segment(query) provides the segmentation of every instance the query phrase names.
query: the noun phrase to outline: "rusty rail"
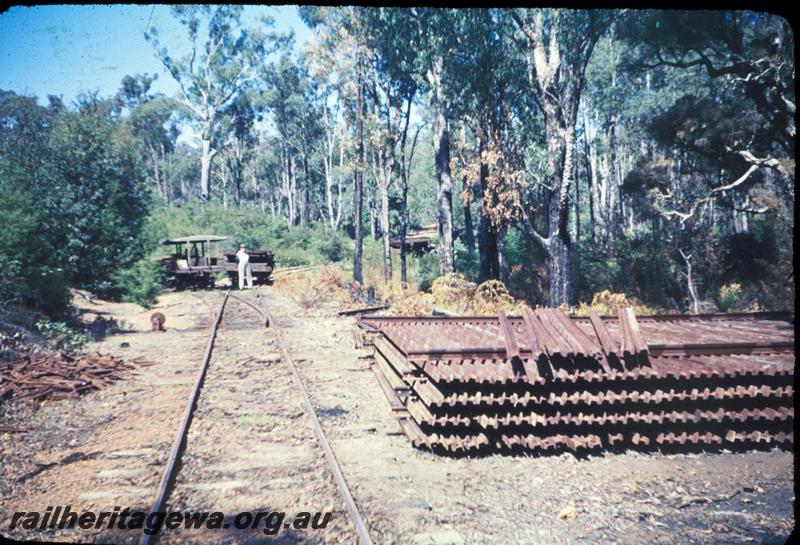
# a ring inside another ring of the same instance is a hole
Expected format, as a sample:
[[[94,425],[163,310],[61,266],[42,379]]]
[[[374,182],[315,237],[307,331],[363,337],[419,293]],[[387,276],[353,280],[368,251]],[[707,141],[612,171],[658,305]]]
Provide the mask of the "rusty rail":
[[[297,369],[284,342],[278,326],[266,308],[260,310],[254,305],[250,305],[264,315],[269,323],[273,324],[273,332],[286,362],[290,368],[293,380],[301,395],[308,415],[311,420],[318,439],[325,453],[327,460],[347,508],[350,514],[362,545],[372,545],[373,543],[346,481],[330,444],[322,428],[318,417]]]
[[[176,438],[173,445],[167,464],[165,468],[151,513],[162,511],[177,472],[178,461],[185,444],[194,409],[207,371],[217,333],[230,292],[228,288],[212,325],[210,335],[202,362],[192,391],[186,405],[183,418]],[[139,545],[149,545],[155,534],[143,533]]]
[[[232,294],[230,289],[228,289],[213,323],[210,336],[203,359],[195,384],[185,409],[183,419],[163,474],[151,512],[157,512],[163,509],[174,481],[181,453],[184,448],[193,413],[210,361],[214,343],[227,301],[232,298],[245,304],[262,316],[265,328],[273,325],[274,334],[285,360],[290,368],[293,380],[299,391],[318,438],[323,449],[337,485],[350,514],[362,545],[373,545],[372,541],[328,440],[323,430],[304,385],[279,331],[268,310],[263,309],[243,298]],[[153,540],[154,534],[143,533],[138,545],[149,545]]]
[[[631,309],[621,309],[617,316],[570,317],[560,309],[523,309],[520,317],[510,317],[501,312],[495,317],[403,317],[363,316],[357,319],[366,343],[374,346],[374,358],[382,373],[379,381],[404,431],[415,446],[445,452],[528,449],[538,452],[608,448],[667,448],[671,446],[728,446],[791,445],[793,418],[794,337],[789,313],[774,313],[637,317]]]

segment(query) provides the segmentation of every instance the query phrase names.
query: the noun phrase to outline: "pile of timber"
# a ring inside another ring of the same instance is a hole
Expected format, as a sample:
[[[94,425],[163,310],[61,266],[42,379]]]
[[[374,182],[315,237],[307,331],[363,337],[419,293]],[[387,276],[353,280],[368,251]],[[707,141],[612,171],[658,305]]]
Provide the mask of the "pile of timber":
[[[98,390],[115,381],[127,378],[136,367],[152,365],[152,362],[138,358],[127,361],[114,356],[95,353],[83,355],[74,355],[58,353],[29,354],[17,361],[0,365],[0,399],[15,397],[32,400],[78,398],[81,394],[94,390]]]
[[[691,448],[757,448],[793,445],[793,413],[794,330],[787,313],[636,316],[631,308],[621,309],[617,316],[570,317],[560,309],[525,309],[519,317],[508,317],[502,311],[491,317],[359,317],[359,337],[374,348],[374,372],[403,430],[415,446],[437,452],[466,453],[525,450],[537,453],[637,449],[685,450]]]

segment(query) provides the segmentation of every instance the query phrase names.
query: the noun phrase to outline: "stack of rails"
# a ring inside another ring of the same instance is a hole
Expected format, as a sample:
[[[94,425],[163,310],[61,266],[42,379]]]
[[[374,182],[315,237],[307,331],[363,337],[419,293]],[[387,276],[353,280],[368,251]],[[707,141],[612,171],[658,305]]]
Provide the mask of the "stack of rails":
[[[81,355],[75,355],[56,353],[27,354],[21,359],[12,363],[0,364],[0,399],[11,397],[24,398],[36,401],[47,399],[74,399],[87,392],[101,389],[115,381],[127,378],[136,367],[153,365],[154,363],[137,357],[127,362],[118,357],[96,353]]]
[[[794,330],[789,313],[635,316],[631,308],[621,309],[617,316],[570,317],[559,309],[525,309],[519,317],[507,317],[501,310],[496,317],[405,317],[363,316],[358,319],[359,339],[374,348],[374,372],[404,432],[415,446],[436,452],[469,453],[528,450],[538,453],[635,449],[639,450],[736,449],[792,447],[793,410]]]

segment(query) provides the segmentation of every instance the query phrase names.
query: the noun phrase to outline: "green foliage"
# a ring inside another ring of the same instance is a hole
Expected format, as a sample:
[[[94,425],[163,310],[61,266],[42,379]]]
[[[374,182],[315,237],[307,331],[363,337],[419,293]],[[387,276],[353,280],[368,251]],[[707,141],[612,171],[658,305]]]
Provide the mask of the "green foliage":
[[[433,282],[440,274],[438,257],[436,251],[433,250],[424,254],[417,259],[409,262],[409,269],[412,275],[417,281],[417,288],[422,291],[427,291],[431,289]]]
[[[182,206],[155,208],[147,218],[143,236],[153,256],[167,253],[166,248],[157,246],[159,240],[193,234],[212,234],[226,236],[230,239],[220,245],[217,254],[227,251],[234,251],[242,242],[250,248],[270,250],[274,252],[277,265],[281,267],[324,264],[333,261],[348,261],[352,259],[352,242],[341,232],[335,232],[321,223],[314,222],[306,230],[301,227],[288,228],[285,221],[271,216],[254,207],[246,206],[225,208],[222,204],[213,202],[204,204],[188,203]]]
[[[115,116],[112,103],[84,95],[74,111],[38,106],[34,99],[3,93],[0,99],[0,176],[0,227],[4,233],[0,251],[4,263],[14,263],[2,284],[3,298],[56,315],[66,312],[68,296],[67,284],[92,290],[101,295],[110,295],[114,289],[110,278],[113,270],[131,265],[142,254],[137,238],[148,203],[140,161],[130,135]]]
[[[544,265],[545,256],[541,248],[529,238],[516,229],[508,232],[505,237],[506,253],[510,268],[509,275],[506,281],[507,288],[513,297],[527,301],[533,304],[540,304],[545,300],[546,292],[544,272],[546,269]]]
[[[3,235],[0,239],[0,261],[2,265],[2,272],[0,276],[0,300],[4,305],[13,304],[38,308],[54,315],[64,314],[67,306],[68,295],[65,274],[62,268],[54,266],[47,253],[48,247],[47,243],[38,239],[43,220],[36,207],[31,194],[22,187],[14,187],[25,182],[23,176],[15,178],[10,170],[2,167],[4,162],[0,161],[0,231]]]
[[[67,323],[47,320],[38,320],[35,325],[36,329],[45,339],[49,348],[53,350],[58,350],[71,352],[80,350],[89,340],[87,336],[71,328]]]
[[[616,280],[616,291],[630,294],[650,306],[665,306],[670,296],[674,296],[681,291],[675,282],[674,265],[664,247],[664,241],[648,238],[624,238],[617,242],[617,263],[619,270]]]
[[[113,99],[84,96],[68,108],[55,97],[42,107],[32,98],[0,90],[0,304],[25,306],[66,317],[69,285],[152,305],[159,285],[157,265],[141,258],[165,252],[157,244],[162,238],[201,233],[228,235],[227,243],[212,251],[232,251],[240,244],[274,250],[279,267],[353,261],[352,218],[356,89],[366,87],[366,152],[363,222],[367,226],[377,160],[398,135],[384,132],[382,121],[401,113],[385,130],[399,132],[408,99],[414,99],[405,153],[415,149],[414,160],[398,164],[390,191],[390,232],[397,236],[401,216],[399,173],[408,166],[407,216],[413,226],[435,222],[437,209],[432,113],[448,115],[455,223],[463,228],[464,216],[457,197],[463,186],[478,195],[480,169],[465,168],[467,163],[487,165],[490,196],[518,197],[534,228],[553,237],[551,181],[560,156],[550,144],[564,144],[560,130],[546,129],[543,108],[552,97],[560,100],[557,111],[575,113],[575,152],[566,228],[570,233],[575,294],[584,302],[603,289],[632,296],[651,306],[681,308],[687,294],[679,248],[693,254],[693,274],[701,298],[718,299],[719,308],[783,308],[793,301],[792,263],[794,216],[794,38],[787,21],[765,12],[658,11],[626,12],[419,9],[301,8],[301,15],[316,31],[307,55],[291,54],[290,37],[272,32],[274,22],[266,18],[259,28],[245,28],[241,6],[176,6],[171,11],[186,32],[186,56],[178,57],[162,48],[155,28],[147,36],[163,64],[184,89],[179,103],[151,92],[154,75],[127,76]],[[535,304],[545,301],[548,277],[545,252],[520,230],[519,215],[509,214],[502,226],[510,274],[505,280],[511,294]],[[535,56],[522,26],[535,33],[541,22],[551,50],[558,50],[561,61],[552,90],[532,88],[527,62]],[[181,116],[193,119],[216,154],[211,170],[211,203],[197,204],[200,150],[178,142]],[[425,289],[439,273],[436,252],[409,257],[409,277]],[[455,268],[472,281],[478,277],[479,255],[455,241]],[[364,259],[371,283],[382,277],[381,242],[364,240]],[[333,207],[343,203],[340,231],[331,230],[318,221],[328,214],[324,181],[329,181]],[[291,189],[295,212],[310,211],[310,226],[288,225],[284,218]],[[746,183],[709,195],[764,159]],[[707,203],[684,222],[663,213],[685,211],[700,202]],[[508,176],[495,176],[499,164],[488,156],[501,157]],[[357,57],[367,65],[365,72],[355,70]],[[584,80],[579,102],[575,83]]]
[[[462,274],[467,278],[473,281],[477,280],[480,270],[480,260],[478,252],[474,250],[469,250],[459,238],[454,241],[455,265],[456,271]]]
[[[595,294],[604,290],[630,295],[652,307],[674,307],[675,302],[681,298],[681,287],[678,281],[676,266],[670,255],[664,248],[664,241],[654,239],[650,237],[628,238],[621,237],[616,244],[616,255],[610,255],[602,249],[588,242],[582,242],[573,249],[576,300],[590,302]]]
[[[123,301],[136,303],[146,308],[150,308],[155,305],[163,285],[162,270],[159,263],[151,260],[143,259],[131,267],[114,272],[112,276],[114,287]]]

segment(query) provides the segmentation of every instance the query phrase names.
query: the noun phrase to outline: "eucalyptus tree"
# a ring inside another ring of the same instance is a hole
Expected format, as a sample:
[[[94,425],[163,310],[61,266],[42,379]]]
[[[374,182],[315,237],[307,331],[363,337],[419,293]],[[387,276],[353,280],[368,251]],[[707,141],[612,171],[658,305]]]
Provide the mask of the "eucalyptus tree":
[[[295,58],[287,48],[276,63],[263,64],[258,68],[263,85],[262,98],[265,108],[271,115],[271,121],[281,138],[280,147],[283,165],[282,184],[284,195],[287,199],[288,211],[287,222],[291,227],[298,218],[304,227],[308,225],[311,209],[310,199],[313,187],[312,171],[309,165],[312,152],[317,148],[321,137],[320,110],[316,91],[302,59]],[[298,186],[298,173],[302,170],[302,184]]]
[[[365,8],[359,6],[347,7],[321,7],[303,6],[297,9],[305,23],[315,31],[327,35],[327,43],[338,43],[336,59],[339,80],[336,91],[344,101],[347,122],[352,131],[354,152],[353,163],[353,221],[355,240],[353,271],[354,282],[363,282],[362,262],[363,246],[363,222],[362,218],[364,193],[365,151],[365,86],[367,71],[367,57]]]
[[[437,182],[437,208],[439,241],[438,254],[440,273],[445,274],[454,271],[453,219],[452,198],[452,176],[450,164],[450,91],[448,84],[453,59],[456,54],[458,37],[457,24],[460,10],[433,8],[415,8],[408,11],[417,32],[409,35],[408,49],[415,49],[419,54],[416,61],[416,71],[419,84],[428,95],[433,135],[434,152]]]
[[[679,105],[683,114],[702,118],[723,116],[718,120],[724,124],[729,114],[739,118],[726,135],[714,129],[720,125],[700,125],[701,133],[719,139],[721,147],[713,151],[727,162],[739,163],[726,171],[727,178],[713,182],[703,195],[694,192],[692,199],[676,199],[668,192],[658,193],[659,205],[666,217],[678,219],[683,225],[701,210],[706,210],[723,194],[738,190],[746,190],[761,180],[777,177],[789,180],[794,169],[795,123],[794,41],[792,30],[787,20],[773,14],[742,11],[653,11],[627,22],[622,35],[636,46],[637,56],[630,62],[633,66],[646,69],[661,69],[665,67],[684,70],[698,80],[704,74],[721,91],[726,90],[732,102],[720,99],[705,102],[702,97],[686,96]],[[686,132],[676,133],[686,142]],[[703,153],[699,146],[695,146],[694,152]]]
[[[568,228],[570,186],[573,182],[574,146],[578,107],[585,82],[585,71],[597,40],[620,13],[600,10],[567,10],[549,9],[515,10],[510,13],[519,31],[518,42],[526,60],[530,92],[543,115],[548,162],[549,200],[547,215],[547,235],[541,234],[525,214],[524,225],[529,236],[539,244],[546,253],[549,276],[549,305],[554,306],[572,302],[572,275],[570,257],[570,238]]]
[[[180,103],[160,94],[152,95],[150,89],[157,76],[144,74],[132,76],[128,75],[123,78],[118,92],[114,99],[116,107],[123,113],[127,114],[124,119],[131,129],[142,151],[142,155],[150,167],[150,176],[157,193],[168,207],[174,198],[174,190],[168,176],[167,171],[170,159],[175,150],[177,139],[180,134],[179,124],[187,114],[187,110]]]
[[[200,129],[201,150],[200,189],[201,198],[208,199],[210,194],[210,175],[213,159],[219,151],[220,139],[218,132],[220,120],[226,110],[253,80],[253,69],[257,60],[277,50],[286,38],[279,35],[246,28],[242,23],[243,6],[234,5],[179,5],[171,8],[171,13],[187,31],[189,43],[189,52],[179,58],[174,58],[161,44],[158,29],[154,27],[145,33],[145,38],[152,43],[163,65],[179,86],[179,99],[191,112]],[[267,30],[274,25],[273,19],[263,17],[262,23]]]
[[[389,283],[392,277],[392,265],[390,247],[389,193],[396,171],[400,173],[401,265],[401,282],[406,283],[404,244],[408,221],[407,205],[409,154],[406,148],[412,108],[419,87],[414,77],[419,51],[406,46],[417,32],[417,26],[406,14],[405,10],[394,8],[377,8],[365,11],[366,41],[370,71],[367,88],[371,106],[371,139],[373,151],[374,176],[378,191],[384,267],[384,280]]]
[[[763,296],[778,300],[791,270],[794,190],[794,42],[786,20],[767,13],[723,11],[706,12],[650,11],[621,25],[619,36],[625,40],[631,50],[627,70],[655,80],[665,72],[685,83],[675,86],[671,100],[664,101],[659,111],[652,111],[644,124],[653,150],[640,159],[624,184],[649,198],[649,204],[663,225],[659,238],[675,246],[672,257],[691,306],[732,280],[754,284],[756,276],[772,284]],[[771,265],[762,271],[759,263],[769,261]]]
[[[324,183],[324,197],[327,225],[336,231],[342,220],[345,197],[345,180],[351,168],[349,159],[353,142],[346,121],[350,98],[355,95],[354,85],[355,59],[352,53],[356,47],[354,37],[332,20],[328,20],[328,24],[317,23],[311,14],[318,13],[316,8],[300,7],[301,13],[306,13],[305,18],[311,17],[312,33],[306,44],[304,55],[305,63],[318,92],[321,111],[323,149],[321,154]]]
[[[453,163],[458,166],[464,185],[462,196],[465,220],[465,243],[472,250],[472,225],[469,205],[473,200],[476,204],[478,230],[478,248],[480,261],[479,280],[503,277],[508,264],[505,248],[505,235],[519,220],[521,201],[521,179],[525,166],[523,147],[530,141],[537,116],[526,88],[524,60],[520,59],[508,37],[513,24],[501,11],[481,9],[459,11],[456,55],[450,67],[451,115],[461,127]]]
[[[255,124],[261,117],[257,110],[258,106],[256,98],[250,93],[243,93],[226,109],[220,129],[220,133],[226,142],[223,154],[223,167],[232,180],[234,202],[238,206],[242,203],[245,180],[245,171],[253,158],[258,139],[255,129]]]

